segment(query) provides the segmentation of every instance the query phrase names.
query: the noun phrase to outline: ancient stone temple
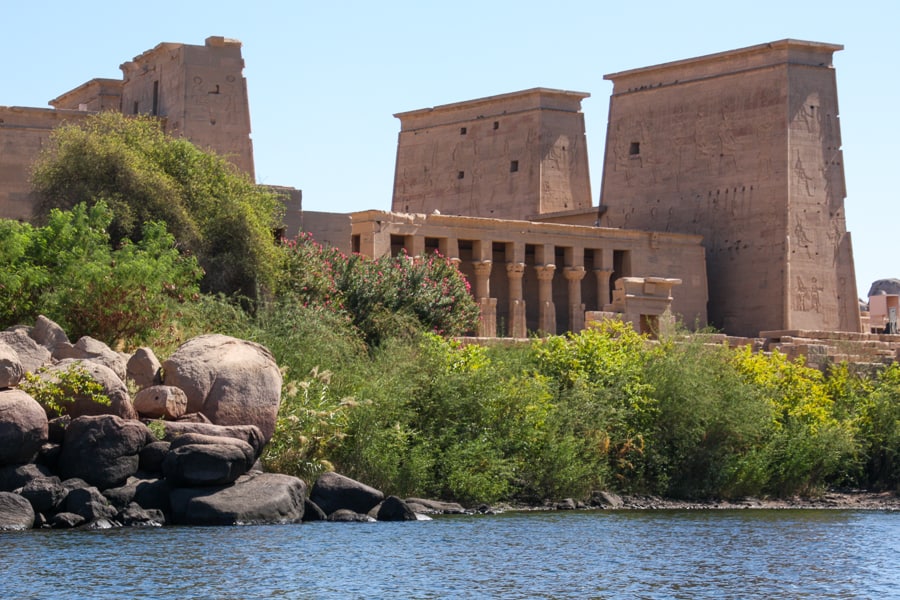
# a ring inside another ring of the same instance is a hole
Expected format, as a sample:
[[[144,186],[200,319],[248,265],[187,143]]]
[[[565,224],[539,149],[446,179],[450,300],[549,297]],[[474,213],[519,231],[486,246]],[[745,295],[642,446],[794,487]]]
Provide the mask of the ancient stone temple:
[[[601,199],[604,225],[619,228],[700,234],[706,251],[709,292],[708,316],[712,324],[733,335],[755,336],[765,330],[804,330],[861,331],[850,236],[846,230],[843,200],[845,195],[833,54],[843,46],[793,40],[782,41],[607,75],[614,85],[610,105]]]
[[[845,196],[833,55],[841,45],[786,40],[607,75],[612,85],[600,204],[593,206],[582,101],[588,93],[538,88],[399,113],[400,127],[391,211],[371,210],[348,214],[303,212],[301,227],[322,242],[371,256],[438,251],[457,263],[470,282],[481,311],[480,336],[523,336],[527,333],[577,331],[593,320],[615,315],[650,333],[673,315],[690,327],[711,324],[730,335],[779,339],[783,345],[814,338],[806,333],[839,332],[841,341],[861,329],[850,236],[846,230],[843,201]],[[203,46],[164,43],[121,65],[123,80],[94,79],[52,100],[53,109],[0,107],[0,218],[29,219],[34,203],[27,184],[30,167],[55,127],[104,109],[158,116],[166,131],[224,155],[252,178],[254,172],[249,110],[240,41],[210,36]],[[287,235],[295,235],[300,227],[299,190],[279,188],[288,204]]]
[[[31,165],[47,142],[52,129],[64,123],[77,123],[88,115],[104,110],[116,110],[128,114],[142,114],[158,116],[165,131],[174,136],[186,138],[201,148],[210,149],[225,157],[252,178],[254,169],[248,97],[240,41],[214,36],[206,39],[204,45],[163,43],[121,65],[123,79],[93,79],[49,101],[52,108],[0,107],[0,218],[28,220],[32,215],[35,201],[30,194],[29,174]],[[299,203],[299,194],[294,190],[285,192],[286,196],[295,193],[295,203]]]

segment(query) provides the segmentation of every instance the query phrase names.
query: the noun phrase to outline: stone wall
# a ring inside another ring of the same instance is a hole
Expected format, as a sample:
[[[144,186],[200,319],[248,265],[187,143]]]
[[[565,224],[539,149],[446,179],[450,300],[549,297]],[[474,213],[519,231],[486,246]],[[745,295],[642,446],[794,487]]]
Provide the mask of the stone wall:
[[[844,223],[843,202],[844,194],[836,88],[830,55],[841,46],[787,40],[779,42],[605,76],[613,82],[601,203],[608,207],[602,223],[616,227],[702,234],[709,278],[709,318],[714,325],[736,335],[755,336],[762,329],[806,328],[860,331],[850,240]]]
[[[407,213],[433,213],[508,219],[524,219],[537,214],[592,206],[584,122],[580,101],[589,94],[536,88],[518,92],[397,114],[401,124],[398,146],[392,211]]]
[[[84,119],[89,113],[76,111],[0,106],[0,218],[27,221],[31,219],[34,213],[35,199],[31,193],[30,175],[33,162],[46,146],[52,130],[64,123],[72,123]]]

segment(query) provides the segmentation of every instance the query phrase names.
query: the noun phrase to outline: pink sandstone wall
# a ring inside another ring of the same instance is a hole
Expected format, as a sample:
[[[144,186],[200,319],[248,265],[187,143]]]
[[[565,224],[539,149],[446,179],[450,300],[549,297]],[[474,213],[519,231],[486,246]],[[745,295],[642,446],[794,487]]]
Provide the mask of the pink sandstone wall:
[[[396,212],[449,214],[493,218],[523,219],[536,214],[591,206],[591,198],[583,115],[580,111],[580,102],[587,94],[537,88],[530,90],[398,114],[401,124],[398,145],[392,210]]]
[[[601,202],[608,207],[603,223],[615,227],[702,234],[709,279],[709,314],[712,324],[733,335],[756,336],[760,331],[794,328],[859,330],[850,242],[843,219],[843,183],[836,92],[830,54],[840,46],[786,41],[606,76],[613,81]]]

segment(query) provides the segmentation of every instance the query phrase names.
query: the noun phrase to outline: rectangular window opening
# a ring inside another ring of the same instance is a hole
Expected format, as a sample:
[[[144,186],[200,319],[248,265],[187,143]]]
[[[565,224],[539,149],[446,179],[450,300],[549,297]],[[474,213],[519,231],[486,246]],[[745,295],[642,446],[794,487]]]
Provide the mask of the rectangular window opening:
[[[638,142],[631,142],[629,150],[629,155],[632,156],[636,156],[640,154],[640,143]]]
[[[493,129],[495,130],[499,129],[499,121],[494,121],[493,124]]]
[[[518,160],[512,160],[510,164],[510,172],[517,172],[519,169],[519,164]]]
[[[467,133],[467,128],[465,127],[461,127],[460,130],[460,135],[466,135]]]
[[[465,175],[464,171],[458,171],[457,178],[460,179],[464,179]]]

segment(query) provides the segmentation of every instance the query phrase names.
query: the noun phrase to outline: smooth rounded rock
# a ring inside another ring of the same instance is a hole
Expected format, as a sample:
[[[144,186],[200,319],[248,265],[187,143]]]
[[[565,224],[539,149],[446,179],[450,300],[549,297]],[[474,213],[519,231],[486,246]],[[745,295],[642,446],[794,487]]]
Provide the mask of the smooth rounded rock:
[[[220,425],[256,425],[262,432],[265,440],[270,439],[274,431],[281,396],[282,376],[273,355],[261,345],[227,336],[212,334],[191,339],[176,350],[163,364],[164,384],[181,388],[187,395],[187,413],[199,412],[207,416],[212,423]]]
[[[48,424],[46,412],[29,394],[17,389],[0,390],[0,466],[26,463],[32,461],[48,438]]]

